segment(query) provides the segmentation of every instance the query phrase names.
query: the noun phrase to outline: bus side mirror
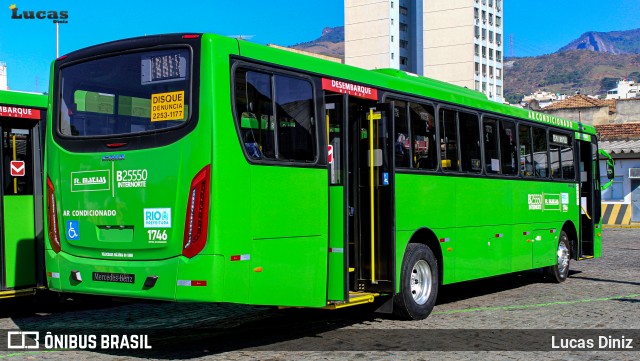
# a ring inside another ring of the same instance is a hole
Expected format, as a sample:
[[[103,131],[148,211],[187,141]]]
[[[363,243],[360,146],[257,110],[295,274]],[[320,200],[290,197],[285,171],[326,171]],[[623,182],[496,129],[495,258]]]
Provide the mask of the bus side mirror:
[[[606,158],[606,167],[607,177],[609,181],[605,184],[601,186],[601,190],[604,190],[608,188],[612,185],[614,177],[615,177],[615,170],[614,172],[615,163],[614,159],[605,151],[601,149],[599,149],[599,154],[605,158]]]
[[[615,176],[614,171],[614,163],[612,162],[607,161],[607,177],[609,180],[614,179]]]

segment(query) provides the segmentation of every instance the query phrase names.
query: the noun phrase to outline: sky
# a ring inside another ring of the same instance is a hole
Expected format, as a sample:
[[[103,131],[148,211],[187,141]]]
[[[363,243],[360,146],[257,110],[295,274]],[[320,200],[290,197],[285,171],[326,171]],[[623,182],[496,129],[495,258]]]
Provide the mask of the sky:
[[[262,44],[272,43],[286,46],[316,39],[325,27],[343,26],[344,22],[344,0],[289,0],[269,1],[265,0],[205,1],[180,0],[129,1],[32,0],[0,0],[0,61],[7,63],[8,85],[11,90],[42,92],[48,91],[49,68],[56,55],[56,26],[51,19],[12,19],[11,5],[15,4],[20,15],[24,11],[68,12],[68,23],[59,25],[59,55],[95,44],[129,37],[176,32],[208,32],[232,36],[241,36]],[[612,0],[608,1],[584,0],[503,0],[504,24],[504,52],[506,56],[535,56],[554,52],[587,31],[614,31],[640,28],[640,0]]]

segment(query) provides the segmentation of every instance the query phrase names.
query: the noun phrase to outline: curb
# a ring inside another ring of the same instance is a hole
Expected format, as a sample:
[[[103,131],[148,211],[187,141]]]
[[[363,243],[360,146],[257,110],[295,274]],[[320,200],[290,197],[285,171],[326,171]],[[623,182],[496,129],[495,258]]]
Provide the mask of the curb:
[[[640,224],[621,225],[619,224],[603,224],[602,227],[604,229],[612,229],[623,228],[636,229],[640,229]]]

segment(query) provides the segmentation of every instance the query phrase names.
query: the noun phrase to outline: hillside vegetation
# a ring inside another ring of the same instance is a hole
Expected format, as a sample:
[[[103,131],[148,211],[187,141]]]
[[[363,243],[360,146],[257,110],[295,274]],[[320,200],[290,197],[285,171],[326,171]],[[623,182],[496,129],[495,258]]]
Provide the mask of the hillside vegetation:
[[[332,28],[328,27],[323,29],[322,36],[310,42],[306,42],[290,46],[291,48],[334,57],[344,59],[344,27],[336,27]]]
[[[607,52],[617,54],[636,54],[640,53],[640,29],[633,29],[635,30],[604,32],[588,32],[582,35],[577,39],[573,41],[559,50],[560,52],[564,51],[581,49],[599,52]]]
[[[570,94],[577,92],[593,95],[605,95],[608,90],[615,88],[618,80],[622,78],[629,78],[640,81],[640,54],[617,54],[584,50],[570,50],[547,55],[535,57],[505,59],[504,66],[504,80],[505,98],[512,103],[520,100],[523,95],[529,94],[539,89],[557,93]]]
[[[519,102],[523,96],[539,90],[567,94],[581,93],[592,95],[605,95],[608,90],[615,88],[618,80],[628,78],[640,82],[640,29],[608,32],[587,32],[555,53],[536,57],[504,59],[504,97],[511,103]],[[344,59],[344,27],[324,28],[320,37],[312,41],[290,46],[294,48]]]

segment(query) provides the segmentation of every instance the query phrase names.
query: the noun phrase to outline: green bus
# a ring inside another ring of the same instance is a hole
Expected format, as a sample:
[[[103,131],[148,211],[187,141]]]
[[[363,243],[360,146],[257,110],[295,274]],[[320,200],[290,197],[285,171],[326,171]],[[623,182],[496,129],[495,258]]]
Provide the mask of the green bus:
[[[21,295],[32,295],[39,288],[43,288],[46,282],[44,271],[44,253],[42,189],[42,170],[45,120],[47,115],[48,95],[0,90],[0,131],[2,143],[0,149],[0,156],[2,163],[0,167],[2,175],[0,191],[0,298],[8,298]]]
[[[52,64],[51,100],[46,153],[46,259],[48,286],[55,291],[181,301],[204,301],[262,305],[335,308],[370,302],[378,296],[390,296],[381,308],[408,319],[422,319],[432,311],[440,285],[544,267],[552,280],[560,282],[567,278],[570,260],[601,256],[600,203],[597,142],[594,127],[491,102],[478,92],[394,70],[369,71],[235,39],[207,34],[175,34],[127,39],[86,48],[61,57]]]

